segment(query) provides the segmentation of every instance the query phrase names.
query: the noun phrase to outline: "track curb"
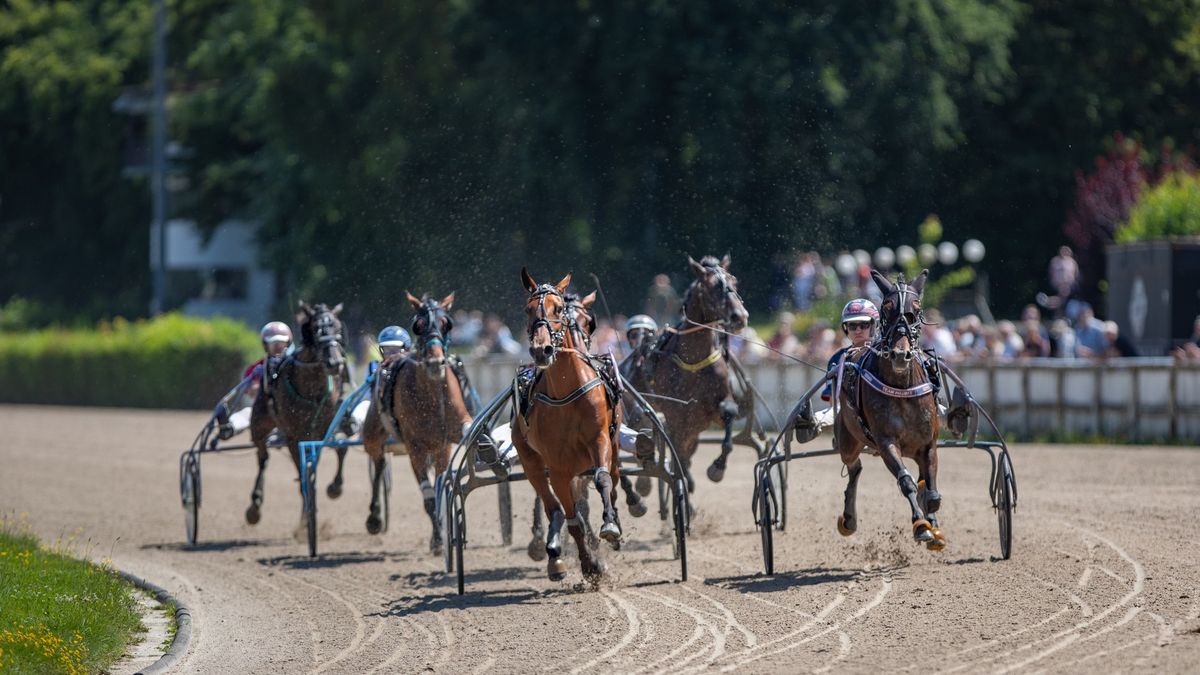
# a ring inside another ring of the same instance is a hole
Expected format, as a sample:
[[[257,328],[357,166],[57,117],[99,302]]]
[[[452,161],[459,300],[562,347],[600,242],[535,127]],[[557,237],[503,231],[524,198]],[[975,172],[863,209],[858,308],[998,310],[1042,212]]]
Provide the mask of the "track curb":
[[[174,617],[176,630],[171,646],[157,661],[138,672],[145,675],[153,675],[165,672],[180,661],[186,653],[190,642],[191,632],[191,614],[189,609],[169,592],[161,587],[140,577],[121,570],[117,570],[119,576],[139,588],[152,594],[161,605],[173,604],[176,608]]]

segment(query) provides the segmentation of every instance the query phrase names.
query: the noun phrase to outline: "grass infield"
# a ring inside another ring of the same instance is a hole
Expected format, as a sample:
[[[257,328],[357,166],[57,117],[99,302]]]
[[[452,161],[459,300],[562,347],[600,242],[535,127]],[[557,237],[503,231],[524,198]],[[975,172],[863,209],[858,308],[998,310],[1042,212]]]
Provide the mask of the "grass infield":
[[[134,596],[134,588],[118,576],[107,561],[97,564],[76,558],[74,537],[60,540],[51,546],[43,546],[21,521],[0,519],[0,673],[78,673],[101,672],[122,657],[127,644],[143,629]]]

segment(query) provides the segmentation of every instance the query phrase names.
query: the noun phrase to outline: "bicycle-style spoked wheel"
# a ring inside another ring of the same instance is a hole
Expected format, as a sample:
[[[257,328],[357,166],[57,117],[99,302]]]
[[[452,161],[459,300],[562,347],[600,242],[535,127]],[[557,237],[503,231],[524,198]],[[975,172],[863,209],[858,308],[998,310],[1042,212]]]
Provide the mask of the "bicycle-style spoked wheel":
[[[197,543],[200,500],[200,482],[199,465],[197,460],[189,456],[185,461],[184,467],[181,478],[181,495],[185,516],[185,521],[188,544],[193,546]]]
[[[304,464],[304,477],[306,488],[304,496],[304,509],[306,524],[309,553],[310,557],[315,557],[317,553],[317,517],[316,494],[316,466],[314,462]]]
[[[676,557],[680,561],[681,571],[681,580],[686,581],[688,577],[686,539],[689,526],[689,508],[686,482],[682,479],[676,479],[674,486],[673,506],[674,545]]]
[[[1012,539],[1012,516],[1014,496],[1014,486],[1011,472],[1006,454],[1002,454],[1000,464],[997,471],[996,500],[1001,556],[1005,560],[1010,559]]]
[[[764,471],[759,483],[758,507],[759,511],[759,526],[762,543],[762,551],[765,573],[772,576],[774,572],[773,557],[773,532],[774,528],[773,497],[771,484],[770,471]]]

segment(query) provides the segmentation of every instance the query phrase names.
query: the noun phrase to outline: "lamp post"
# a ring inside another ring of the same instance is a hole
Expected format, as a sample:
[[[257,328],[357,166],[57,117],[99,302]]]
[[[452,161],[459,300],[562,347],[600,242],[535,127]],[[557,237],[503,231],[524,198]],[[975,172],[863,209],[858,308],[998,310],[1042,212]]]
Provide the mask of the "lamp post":
[[[166,17],[165,0],[155,0],[155,8],[152,61],[153,98],[152,107],[152,157],[151,178],[153,231],[156,248],[151,255],[156,257],[153,278],[153,294],[151,306],[151,315],[160,315],[165,309],[167,244],[166,246],[166,166],[165,149],[166,127],[166,79],[165,75],[166,59]]]

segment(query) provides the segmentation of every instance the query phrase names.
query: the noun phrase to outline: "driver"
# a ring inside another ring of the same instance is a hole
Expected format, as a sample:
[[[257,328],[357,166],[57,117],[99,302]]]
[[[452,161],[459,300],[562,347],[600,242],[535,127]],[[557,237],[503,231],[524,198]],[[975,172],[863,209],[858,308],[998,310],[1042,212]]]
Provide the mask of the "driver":
[[[214,410],[213,414],[219,426],[218,437],[222,440],[227,440],[249,427],[252,404],[261,386],[262,375],[266,361],[282,359],[292,345],[293,337],[291,329],[284,322],[273,321],[264,325],[260,331],[261,342],[264,350],[264,357],[247,367],[244,372],[242,381],[223,397]]]
[[[836,368],[847,351],[865,346],[874,338],[879,317],[878,309],[869,299],[857,298],[845,304],[841,316],[841,327],[844,335],[850,340],[850,344],[834,353],[827,365],[827,372],[831,372]],[[835,409],[831,406],[817,413],[814,419],[810,405],[805,405],[796,421],[797,439],[805,443],[833,424]],[[821,400],[831,402],[833,380],[828,380],[821,394]]]

